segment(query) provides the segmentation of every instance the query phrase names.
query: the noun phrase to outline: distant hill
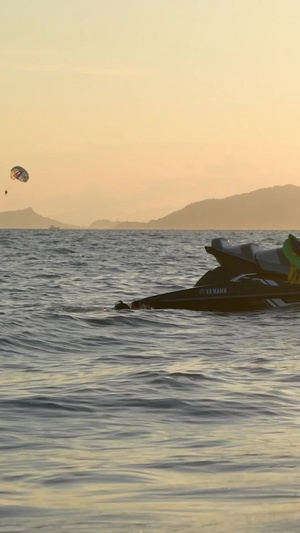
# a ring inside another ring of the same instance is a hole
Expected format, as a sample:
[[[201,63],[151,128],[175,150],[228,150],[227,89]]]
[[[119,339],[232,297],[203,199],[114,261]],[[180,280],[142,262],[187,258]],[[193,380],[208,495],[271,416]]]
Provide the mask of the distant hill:
[[[87,228],[80,229],[102,229],[121,230],[130,229],[162,229],[203,230],[208,229],[275,230],[300,229],[300,216],[299,212],[300,200],[300,187],[293,185],[285,185],[261,189],[220,199],[209,199],[193,203],[164,217],[144,223],[140,222],[115,222],[105,219],[96,221]],[[39,215],[31,207],[27,209],[0,213],[0,228],[48,229],[52,227],[66,229],[79,229],[79,226],[70,225]]]
[[[104,219],[100,219],[91,224],[88,228],[89,229],[149,229],[149,223],[137,222],[128,222],[112,221]]]
[[[22,210],[13,211],[9,211],[0,213],[0,229],[39,229],[56,228],[71,229],[76,227],[74,226],[64,224],[56,220],[50,218],[44,217],[38,214],[30,207]]]
[[[160,219],[152,220],[147,223],[136,223],[124,222],[116,225],[114,229],[184,229],[189,230],[196,229],[244,229],[269,230],[300,229],[300,187],[293,185],[286,185],[260,189],[252,192],[232,196],[222,199],[209,199],[193,203]]]
[[[118,224],[120,224],[120,222],[119,221],[115,222],[105,219],[101,219],[96,221],[89,226],[89,229],[115,229]]]

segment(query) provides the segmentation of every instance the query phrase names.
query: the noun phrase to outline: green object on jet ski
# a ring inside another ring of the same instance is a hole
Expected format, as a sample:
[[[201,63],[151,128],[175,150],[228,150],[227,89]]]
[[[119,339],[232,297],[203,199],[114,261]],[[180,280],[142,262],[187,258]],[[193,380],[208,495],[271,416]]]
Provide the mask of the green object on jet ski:
[[[283,245],[283,250],[285,257],[289,260],[290,264],[294,266],[300,271],[300,242],[294,235],[290,234],[289,235],[288,237],[285,241]]]
[[[288,275],[288,281],[292,284],[300,284],[300,242],[294,235],[290,234],[286,240],[283,245],[283,252],[285,256],[291,265],[289,274]]]

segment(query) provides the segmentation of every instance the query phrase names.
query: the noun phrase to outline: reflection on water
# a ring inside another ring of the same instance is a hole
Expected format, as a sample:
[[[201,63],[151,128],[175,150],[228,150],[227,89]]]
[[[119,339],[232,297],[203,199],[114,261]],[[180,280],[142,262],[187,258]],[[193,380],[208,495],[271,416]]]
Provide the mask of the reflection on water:
[[[152,532],[187,531],[299,531],[299,385],[300,375],[299,348],[300,334],[298,309],[236,315],[177,311],[157,311],[117,312],[112,309],[115,302],[191,285],[214,263],[202,247],[218,234],[212,232],[1,231],[0,236],[2,248],[0,362],[1,366],[0,469],[0,532],[57,531],[71,532],[104,531]],[[285,239],[284,232],[252,232],[250,239],[271,246]],[[235,242],[248,241],[249,232],[231,232],[225,235]]]

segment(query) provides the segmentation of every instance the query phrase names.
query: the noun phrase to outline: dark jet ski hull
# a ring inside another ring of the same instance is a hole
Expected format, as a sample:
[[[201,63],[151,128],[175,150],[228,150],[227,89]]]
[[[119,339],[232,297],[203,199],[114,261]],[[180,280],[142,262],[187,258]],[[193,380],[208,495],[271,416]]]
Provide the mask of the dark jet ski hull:
[[[130,306],[131,309],[184,309],[198,311],[233,312],[246,311],[255,311],[279,307],[283,307],[297,303],[300,303],[300,285],[291,285],[290,283],[251,277],[249,280],[244,279],[238,282],[231,282],[215,285],[198,285],[192,288],[167,293],[137,300],[132,302]]]

